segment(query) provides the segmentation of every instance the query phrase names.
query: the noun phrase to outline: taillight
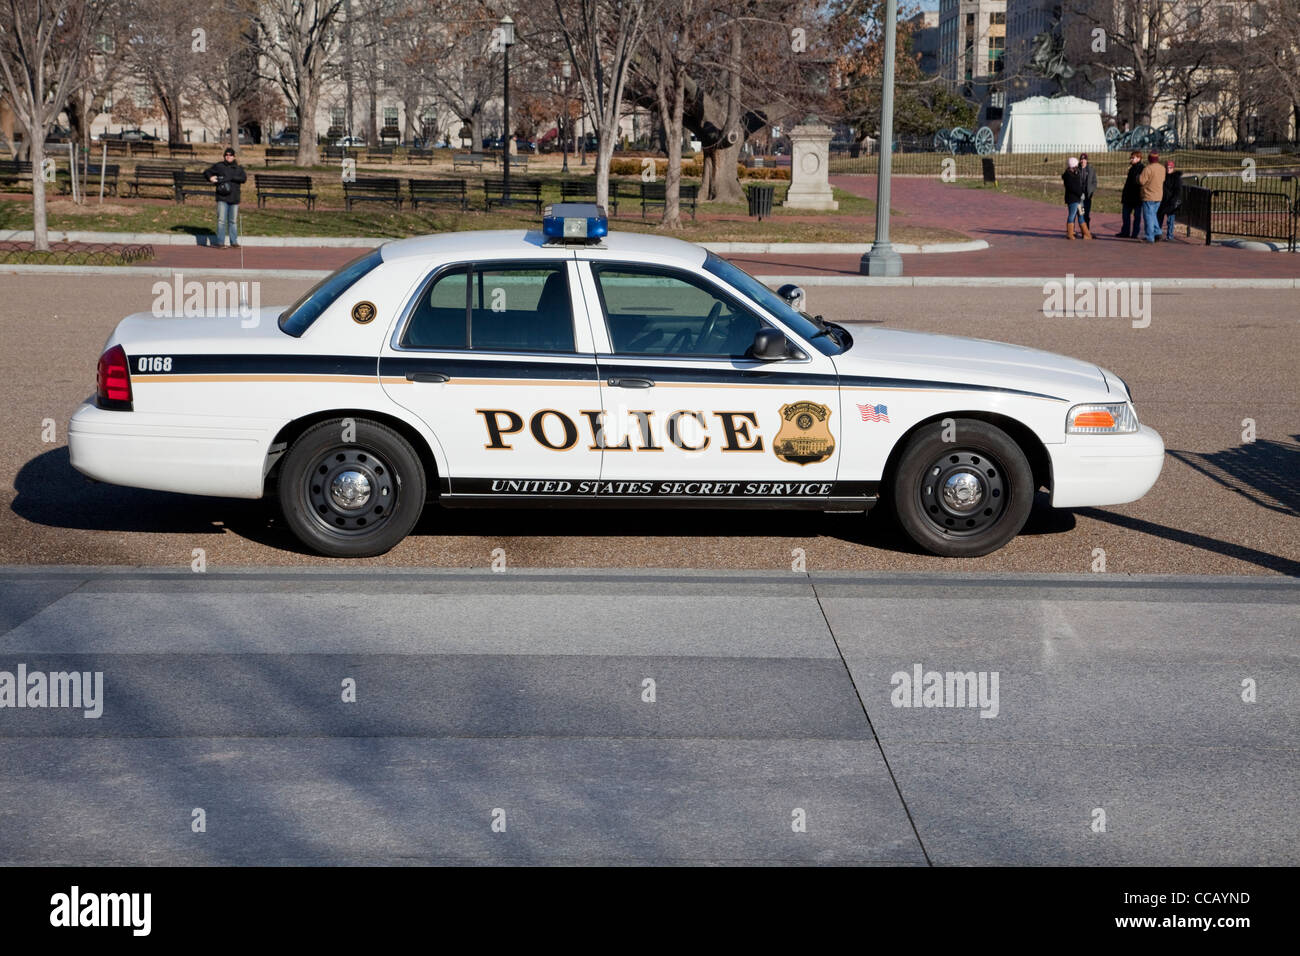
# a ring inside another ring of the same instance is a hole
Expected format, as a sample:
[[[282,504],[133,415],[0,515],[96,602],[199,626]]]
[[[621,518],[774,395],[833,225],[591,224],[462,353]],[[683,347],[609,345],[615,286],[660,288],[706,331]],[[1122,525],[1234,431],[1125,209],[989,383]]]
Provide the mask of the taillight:
[[[97,369],[97,405],[104,409],[132,410],[132,394],[127,356],[122,346],[116,345],[106,351],[100,356]]]

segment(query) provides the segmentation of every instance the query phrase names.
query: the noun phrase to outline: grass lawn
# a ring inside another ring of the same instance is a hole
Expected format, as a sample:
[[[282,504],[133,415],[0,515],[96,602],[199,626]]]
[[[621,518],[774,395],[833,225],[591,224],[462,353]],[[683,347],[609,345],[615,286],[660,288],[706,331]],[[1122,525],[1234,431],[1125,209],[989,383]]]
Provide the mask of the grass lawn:
[[[267,208],[257,209],[252,176],[258,168],[249,166],[250,181],[244,190],[240,231],[243,236],[402,237],[439,232],[537,227],[538,218],[532,206],[485,212],[480,178],[468,177],[471,210],[465,213],[447,205],[424,206],[417,212],[370,203],[345,213],[343,207],[343,190],[331,166],[315,177],[319,208],[309,213],[300,202],[279,201]],[[684,214],[683,228],[674,235],[694,242],[869,242],[874,232],[875,201],[835,189],[839,211],[822,213],[785,209],[779,204],[789,183],[778,182],[773,215],[760,222],[749,217],[746,204],[700,203],[697,221]],[[214,204],[194,198],[189,203],[120,201],[108,196],[102,206],[95,196],[80,207],[64,197],[49,196],[48,226],[53,230],[210,235],[215,225]],[[620,195],[620,215],[611,221],[616,230],[663,233],[654,211],[641,220],[639,199]],[[14,192],[0,197],[0,230],[32,229],[31,203]],[[955,230],[929,229],[896,230],[891,238],[904,243],[959,241],[969,238]],[[541,180],[543,202],[559,202],[559,175],[515,174],[519,180]],[[637,192],[640,180],[634,177],[615,177],[622,195]],[[430,170],[393,168],[389,174],[400,178],[430,176]],[[361,175],[374,175],[378,170],[362,169]]]

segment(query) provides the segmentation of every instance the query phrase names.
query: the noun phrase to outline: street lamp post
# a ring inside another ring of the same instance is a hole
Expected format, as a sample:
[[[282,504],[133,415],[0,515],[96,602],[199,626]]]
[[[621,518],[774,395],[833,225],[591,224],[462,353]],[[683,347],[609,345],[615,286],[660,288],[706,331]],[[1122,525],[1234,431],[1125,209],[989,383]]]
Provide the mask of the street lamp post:
[[[571,75],[571,65],[567,60],[562,63],[561,70],[564,86],[563,92],[564,102],[564,111],[562,137],[563,158],[562,173],[567,174],[569,170],[568,161],[568,142],[570,122],[569,103],[569,82]]]
[[[514,22],[510,16],[506,15],[499,21],[500,39],[504,54],[503,137],[503,180],[502,197],[503,205],[510,204],[510,115],[509,48],[515,43]]]
[[[860,274],[875,276],[900,276],[903,270],[901,256],[893,247],[889,239],[893,112],[897,22],[897,0],[886,0],[884,17],[885,39],[882,86],[876,224],[875,238],[870,251],[862,256],[859,268]]]

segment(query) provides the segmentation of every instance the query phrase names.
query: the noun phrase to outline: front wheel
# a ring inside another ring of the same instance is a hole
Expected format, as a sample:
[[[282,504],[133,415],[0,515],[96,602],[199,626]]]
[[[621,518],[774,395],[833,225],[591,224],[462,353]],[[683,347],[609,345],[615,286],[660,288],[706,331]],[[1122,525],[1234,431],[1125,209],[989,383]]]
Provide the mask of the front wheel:
[[[900,458],[891,489],[892,504],[899,523],[916,544],[938,556],[971,557],[988,554],[1000,548],[1019,533],[1030,513],[1036,488],[1029,463],[1020,447],[1001,429],[980,420],[958,419],[926,425],[910,439]]]
[[[279,484],[279,499],[287,522],[301,542],[317,552],[334,557],[367,557],[383,554],[400,542],[416,525],[425,501],[426,481],[422,463],[408,441],[385,425],[364,419],[335,419],[312,426],[295,441],[283,460]]]

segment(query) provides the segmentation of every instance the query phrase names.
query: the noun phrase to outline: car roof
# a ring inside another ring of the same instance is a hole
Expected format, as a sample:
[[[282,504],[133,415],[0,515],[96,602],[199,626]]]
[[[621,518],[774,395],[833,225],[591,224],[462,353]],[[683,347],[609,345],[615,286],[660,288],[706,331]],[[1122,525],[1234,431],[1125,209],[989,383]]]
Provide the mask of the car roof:
[[[596,246],[548,244],[540,230],[494,230],[490,231],[451,232],[392,241],[381,246],[382,259],[389,261],[408,258],[469,260],[510,258],[516,256],[532,258],[541,254],[576,251],[590,254],[594,258],[614,258],[677,264],[695,269],[705,262],[706,251],[700,246],[675,238],[649,234],[612,231]]]

